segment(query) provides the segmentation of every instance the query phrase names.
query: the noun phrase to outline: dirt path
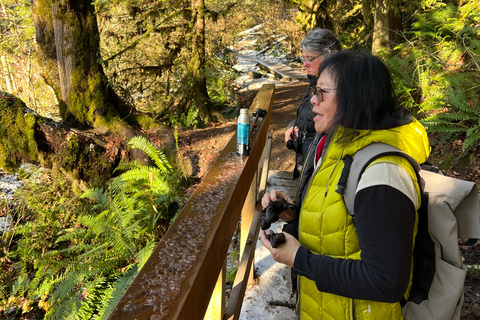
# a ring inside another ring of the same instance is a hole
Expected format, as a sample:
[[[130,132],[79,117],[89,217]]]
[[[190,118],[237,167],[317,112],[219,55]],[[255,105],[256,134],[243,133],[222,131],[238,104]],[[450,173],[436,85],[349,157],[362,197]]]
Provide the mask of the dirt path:
[[[270,130],[273,130],[273,137],[272,150],[270,160],[270,170],[293,171],[295,161],[294,156],[294,152],[286,148],[284,137],[286,127],[288,123],[295,119],[297,108],[305,93],[307,86],[306,82],[296,82],[288,86],[276,88],[273,110],[270,121]]]
[[[231,121],[216,125],[215,127],[197,130],[187,130],[179,132],[179,148],[187,162],[187,170],[189,174],[200,181],[234,134],[236,129],[236,121]],[[273,132],[273,140],[270,161],[270,170],[293,171],[294,163],[294,152],[286,148],[284,138],[285,129],[288,123],[294,119],[296,114],[296,110],[305,92],[307,86],[306,82],[300,82],[296,81],[284,86],[277,86],[275,92],[275,99],[270,121],[270,128]],[[251,91],[245,99],[242,99],[242,107],[249,108],[253,99],[258,91]]]

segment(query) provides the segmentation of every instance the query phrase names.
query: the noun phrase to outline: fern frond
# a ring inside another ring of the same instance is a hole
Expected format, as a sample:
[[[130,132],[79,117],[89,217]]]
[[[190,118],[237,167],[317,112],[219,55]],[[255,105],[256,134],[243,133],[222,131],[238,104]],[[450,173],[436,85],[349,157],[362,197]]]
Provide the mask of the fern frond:
[[[98,255],[98,253],[103,253],[108,246],[108,243],[103,243],[103,244],[92,246],[90,250],[82,254],[77,256],[75,260],[80,263],[82,263],[85,261],[91,261],[92,257],[95,257],[100,258],[102,254]]]
[[[101,276],[95,276],[97,277],[90,278],[83,283],[82,287],[79,291],[79,295],[81,296],[81,304],[78,313],[77,319],[92,319],[93,315],[97,313],[98,306],[101,302],[104,296],[109,289],[106,278]]]
[[[167,193],[172,191],[170,186],[172,183],[172,177],[166,174],[161,170],[157,168],[153,167],[145,167],[141,169],[133,169],[122,174],[120,177],[126,181],[141,181],[148,187],[157,193]]]
[[[442,123],[431,121],[426,121],[422,120],[421,123],[427,128],[427,132],[434,132],[449,133],[453,133],[457,134],[461,133],[465,130],[447,123]]]
[[[140,136],[135,136],[130,140],[128,144],[134,148],[140,149],[148,155],[159,169],[164,172],[173,172],[173,168],[172,168],[163,152],[157,148],[145,138]]]
[[[134,264],[130,269],[125,272],[125,274],[118,278],[113,285],[113,287],[110,287],[108,291],[106,291],[104,297],[101,302],[98,309],[99,309],[98,315],[95,315],[92,319],[98,320],[103,319],[101,320],[107,319],[110,314],[116,306],[134,279],[137,275],[139,270]]]
[[[69,228],[62,230],[59,234],[58,232],[58,237],[55,242],[57,244],[64,242],[71,242],[75,240],[82,239],[84,239],[88,231],[83,228]],[[92,217],[86,217],[86,219],[92,219]]]
[[[96,201],[100,206],[104,206],[108,204],[108,199],[109,201],[108,195],[104,189],[100,188],[91,188],[84,192],[81,196],[81,198],[87,198]]]
[[[139,251],[136,255],[137,259],[140,261],[138,265],[138,266],[140,270],[144,265],[148,259],[151,255],[156,246],[156,242],[152,241],[149,241],[146,246]]]
[[[134,160],[126,162],[121,163],[115,168],[114,172],[121,171],[127,171],[133,169],[138,169],[143,167],[144,166],[141,162],[136,159],[134,159]]]
[[[462,151],[466,152],[465,151],[471,146],[474,145],[478,145],[480,142],[480,125],[477,126],[468,130],[467,131],[467,136],[463,143],[462,147]]]
[[[15,281],[12,287],[12,294],[15,295],[19,296],[23,296],[29,285],[30,281],[27,274],[21,274]]]

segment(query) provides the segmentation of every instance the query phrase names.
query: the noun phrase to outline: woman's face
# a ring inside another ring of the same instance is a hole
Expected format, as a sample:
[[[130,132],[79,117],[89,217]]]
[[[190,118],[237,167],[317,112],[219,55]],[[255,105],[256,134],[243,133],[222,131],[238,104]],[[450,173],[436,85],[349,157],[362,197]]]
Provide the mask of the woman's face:
[[[328,71],[324,70],[319,78],[315,89],[317,94],[313,95],[310,101],[313,106],[313,111],[315,115],[314,119],[316,132],[323,133],[329,134],[331,129],[330,125],[332,122],[337,110],[337,99],[336,84],[331,77]]]
[[[316,76],[317,76],[319,68],[323,60],[323,56],[316,53],[313,53],[302,49],[303,67],[307,68],[306,69],[306,71],[309,75]]]

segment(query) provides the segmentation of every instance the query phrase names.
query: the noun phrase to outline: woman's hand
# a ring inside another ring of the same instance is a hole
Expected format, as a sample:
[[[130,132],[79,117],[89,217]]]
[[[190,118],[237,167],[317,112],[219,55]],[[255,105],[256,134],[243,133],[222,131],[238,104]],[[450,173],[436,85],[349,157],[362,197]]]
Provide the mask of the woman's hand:
[[[285,142],[286,144],[288,140],[292,139],[292,130],[293,132],[293,138],[297,138],[298,136],[298,131],[299,131],[298,127],[292,126],[292,127],[287,129],[285,133]]]
[[[273,259],[278,262],[285,264],[291,267],[293,267],[294,262],[296,254],[300,245],[299,241],[296,238],[289,234],[284,232],[285,238],[285,243],[279,245],[278,248],[273,248],[270,243],[270,242],[266,237],[266,231],[261,229],[261,241],[265,248],[269,250],[271,254]],[[271,235],[274,232],[270,230],[268,231]]]
[[[294,204],[293,203],[293,201],[284,193],[276,190],[272,190],[268,193],[265,193],[261,200],[262,208],[264,208],[268,206],[270,201],[275,201],[279,198],[277,197],[282,197],[286,202]],[[280,219],[284,221],[290,221],[294,219],[295,217],[295,213],[291,210],[286,210],[282,212],[281,212],[279,216]]]
[[[261,201],[262,207],[263,208],[267,207],[268,206],[270,201],[275,201],[280,197],[281,197],[286,201],[293,204],[293,201],[284,193],[276,190],[272,190],[269,192],[264,194]]]

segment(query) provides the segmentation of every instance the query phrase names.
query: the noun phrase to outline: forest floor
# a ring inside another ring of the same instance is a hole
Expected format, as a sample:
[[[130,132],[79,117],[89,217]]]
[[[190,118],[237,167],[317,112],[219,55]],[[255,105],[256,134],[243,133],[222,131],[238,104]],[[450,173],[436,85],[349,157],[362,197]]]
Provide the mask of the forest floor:
[[[189,160],[191,167],[191,172],[198,184],[205,174],[234,134],[236,127],[236,119],[231,119],[207,128],[198,130],[187,130],[179,132],[179,147],[184,157]],[[270,170],[292,171],[294,163],[294,153],[285,148],[284,133],[286,125],[295,118],[296,108],[306,89],[306,83],[295,81],[283,86],[276,87],[275,100],[270,122],[270,128],[273,132],[273,140],[270,161]],[[477,148],[477,152],[469,158],[468,165],[465,165],[465,157],[462,157],[461,140],[457,140],[449,143],[438,143],[432,147],[431,163],[436,164],[448,163],[448,167],[442,169],[446,175],[480,183],[480,148]],[[462,312],[462,320],[480,319],[480,272],[476,272],[475,277],[467,277],[465,284],[465,299]],[[465,259],[465,263],[471,265],[480,263],[480,245],[478,241],[473,247],[461,247],[462,253]],[[238,98],[242,107],[249,108],[257,92],[253,90],[245,93]],[[197,183],[188,191],[192,192]],[[437,141],[433,135],[431,141]]]

